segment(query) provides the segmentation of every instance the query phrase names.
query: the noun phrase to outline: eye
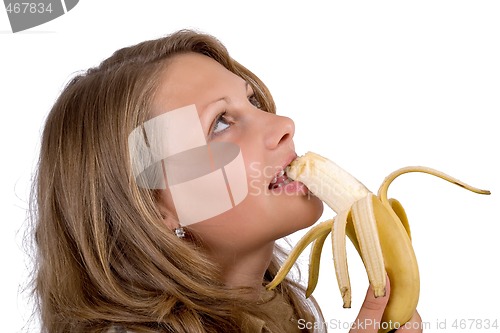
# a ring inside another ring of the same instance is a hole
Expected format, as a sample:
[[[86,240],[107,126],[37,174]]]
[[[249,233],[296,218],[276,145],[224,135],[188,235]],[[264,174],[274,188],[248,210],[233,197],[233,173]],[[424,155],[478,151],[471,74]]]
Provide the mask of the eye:
[[[211,133],[212,135],[216,135],[219,134],[225,130],[230,127],[231,123],[228,121],[226,113],[228,112],[224,112],[220,114],[219,114],[214,121],[212,126]]]
[[[249,102],[254,106],[259,109],[263,108],[262,107],[261,103],[260,103],[255,94],[253,94],[248,97]]]

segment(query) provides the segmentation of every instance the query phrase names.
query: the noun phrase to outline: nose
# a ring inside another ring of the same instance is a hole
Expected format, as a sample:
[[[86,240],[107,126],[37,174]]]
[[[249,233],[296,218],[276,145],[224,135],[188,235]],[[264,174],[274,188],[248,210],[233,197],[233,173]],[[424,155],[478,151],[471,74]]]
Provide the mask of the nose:
[[[268,122],[268,126],[266,126],[265,140],[265,144],[266,148],[270,149],[274,149],[284,145],[292,143],[293,138],[295,130],[295,125],[292,119],[283,116],[279,116],[274,114],[268,114],[269,117]]]

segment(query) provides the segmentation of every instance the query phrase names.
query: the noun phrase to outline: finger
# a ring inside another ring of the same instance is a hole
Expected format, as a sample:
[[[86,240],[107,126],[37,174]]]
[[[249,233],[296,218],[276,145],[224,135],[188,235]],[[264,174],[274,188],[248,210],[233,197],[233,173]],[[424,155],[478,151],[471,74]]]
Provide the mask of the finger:
[[[415,312],[410,320],[395,332],[398,333],[419,333],[423,332],[422,321],[421,317],[420,316],[416,310]]]
[[[371,286],[368,289],[365,299],[358,315],[349,333],[356,333],[360,332],[369,333],[374,332],[374,333],[378,332],[379,325],[390,295],[390,282],[387,276],[386,288],[386,292],[385,296],[376,298],[372,289]]]

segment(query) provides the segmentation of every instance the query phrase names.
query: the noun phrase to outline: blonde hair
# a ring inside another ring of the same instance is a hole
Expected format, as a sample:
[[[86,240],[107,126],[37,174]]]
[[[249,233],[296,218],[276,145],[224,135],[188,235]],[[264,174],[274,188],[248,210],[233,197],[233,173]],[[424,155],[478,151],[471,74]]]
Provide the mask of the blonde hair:
[[[248,81],[264,110],[275,113],[275,105],[267,88],[255,75],[231,58],[223,45],[212,36],[188,30],[182,30],[160,39],[148,41],[119,50],[97,67],[73,78],[59,97],[48,116],[43,133],[37,176],[34,189],[35,221],[34,237],[37,249],[34,289],[44,332],[105,332],[115,326],[139,332],[240,332],[248,318],[262,318],[273,328],[275,321],[284,320],[262,312],[256,304],[247,301],[244,289],[233,290],[220,283],[217,265],[209,260],[200,249],[197,241],[180,240],[162,222],[153,191],[139,188],[131,175],[127,143],[129,132],[146,120],[158,83],[159,73],[168,64],[164,60],[173,55],[185,52],[197,52],[213,58],[229,70]],[[277,289],[293,307],[297,317],[313,321],[314,307],[301,296],[303,289],[297,282],[286,280]],[[277,246],[275,254],[264,278],[270,280],[276,274],[283,251]]]

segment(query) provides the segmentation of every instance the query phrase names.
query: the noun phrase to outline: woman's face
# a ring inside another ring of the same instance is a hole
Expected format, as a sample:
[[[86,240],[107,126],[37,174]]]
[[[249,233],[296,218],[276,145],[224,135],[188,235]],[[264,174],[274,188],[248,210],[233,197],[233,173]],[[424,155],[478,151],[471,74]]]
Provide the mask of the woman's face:
[[[248,193],[242,202],[230,209],[218,215],[197,223],[191,224],[188,228],[202,238],[205,245],[212,251],[231,251],[229,253],[250,251],[311,225],[321,216],[323,209],[322,201],[310,194],[302,183],[293,182],[280,187],[271,185],[274,179],[297,155],[294,149],[294,124],[291,119],[262,111],[253,95],[252,88],[240,77],[232,73],[213,59],[197,53],[187,53],[171,58],[161,76],[159,88],[153,104],[153,117],[174,110],[194,104],[207,142],[229,142],[238,146],[243,156]],[[174,212],[169,190],[164,190],[161,197],[161,205]],[[192,208],[197,210],[197,202],[192,202]],[[285,177],[278,177],[278,183],[282,182]]]

